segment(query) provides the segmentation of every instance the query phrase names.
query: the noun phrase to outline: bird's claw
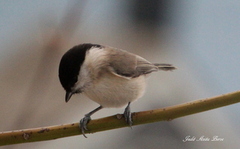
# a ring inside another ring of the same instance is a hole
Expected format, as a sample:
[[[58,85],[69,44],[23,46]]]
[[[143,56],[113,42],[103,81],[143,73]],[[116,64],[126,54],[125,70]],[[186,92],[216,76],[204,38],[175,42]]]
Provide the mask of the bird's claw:
[[[125,109],[124,114],[125,120],[127,123],[127,125],[128,123],[130,127],[131,127],[133,123],[132,118],[131,111],[130,110],[130,106],[128,105]]]
[[[84,118],[80,120],[80,125],[79,126],[84,137],[87,138],[87,136],[85,134],[85,130],[89,130],[87,128],[87,124],[91,119],[91,117],[87,115],[86,114]]]

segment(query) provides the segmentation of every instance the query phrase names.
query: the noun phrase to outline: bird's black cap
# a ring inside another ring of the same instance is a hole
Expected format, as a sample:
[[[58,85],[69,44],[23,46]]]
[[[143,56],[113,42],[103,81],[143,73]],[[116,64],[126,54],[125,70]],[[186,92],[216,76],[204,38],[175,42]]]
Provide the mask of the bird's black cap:
[[[65,53],[62,58],[60,62],[59,69],[59,77],[61,84],[66,91],[67,93],[65,98],[66,102],[70,99],[71,96],[68,96],[74,94],[72,93],[72,88],[78,80],[78,77],[81,65],[82,65],[85,59],[86,52],[93,47],[97,47],[101,48],[103,46],[96,44],[84,43],[86,44],[82,44],[75,46]],[[68,100],[67,98],[68,97]]]

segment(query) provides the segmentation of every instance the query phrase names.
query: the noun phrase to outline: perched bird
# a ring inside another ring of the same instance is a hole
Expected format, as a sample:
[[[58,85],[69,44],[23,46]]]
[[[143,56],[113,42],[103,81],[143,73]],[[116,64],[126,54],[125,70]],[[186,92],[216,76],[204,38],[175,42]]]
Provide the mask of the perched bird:
[[[143,96],[145,90],[146,82],[146,75],[159,70],[165,70],[163,71],[172,70],[176,68],[170,64],[158,64],[152,63],[137,55],[128,52],[124,50],[102,45],[87,43],[75,46],[65,53],[62,58],[60,62],[59,69],[59,78],[62,85],[66,92],[65,101],[68,102],[73,94],[82,93],[92,100],[98,103],[100,106],[87,114],[86,114],[84,118],[80,120],[80,128],[84,137],[86,137],[84,131],[87,130],[87,123],[91,120],[90,116],[99,110],[103,108],[117,108],[121,107],[126,106],[124,113],[125,121],[131,126],[133,122],[132,121],[130,109],[130,104],[134,101]]]

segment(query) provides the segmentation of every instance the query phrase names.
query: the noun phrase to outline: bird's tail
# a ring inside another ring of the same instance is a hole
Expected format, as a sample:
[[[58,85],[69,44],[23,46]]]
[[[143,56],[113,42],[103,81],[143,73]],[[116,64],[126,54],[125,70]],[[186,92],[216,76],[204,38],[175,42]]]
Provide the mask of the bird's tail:
[[[176,67],[175,67],[170,64],[153,64],[158,67],[159,70],[169,71],[170,69],[170,71],[176,69]]]

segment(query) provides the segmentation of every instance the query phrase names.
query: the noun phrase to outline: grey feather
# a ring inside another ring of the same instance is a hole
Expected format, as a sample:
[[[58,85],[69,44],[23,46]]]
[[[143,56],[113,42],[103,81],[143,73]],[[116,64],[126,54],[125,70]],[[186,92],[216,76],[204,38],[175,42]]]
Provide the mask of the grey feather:
[[[170,64],[159,64],[157,63],[153,65],[157,66],[159,70],[169,71],[170,69],[170,71],[176,69],[176,67],[175,67]]]
[[[112,62],[109,64],[109,67],[110,71],[116,75],[127,78],[133,78],[153,72],[160,70],[164,70],[164,71],[176,69],[170,64],[154,64],[141,57],[128,52],[123,50],[110,48],[108,49],[109,51],[111,50],[110,60],[108,61]]]

